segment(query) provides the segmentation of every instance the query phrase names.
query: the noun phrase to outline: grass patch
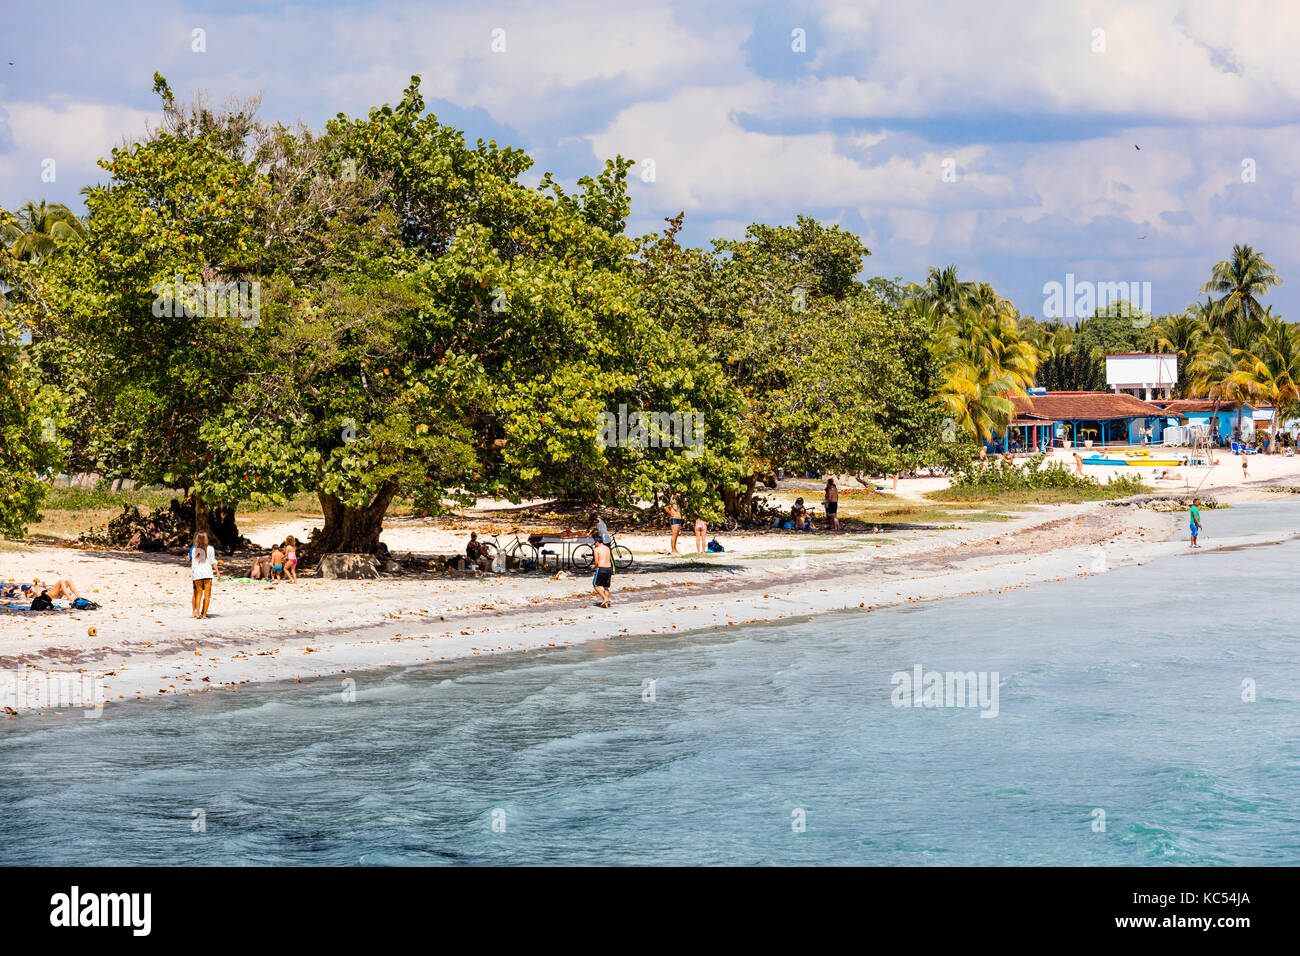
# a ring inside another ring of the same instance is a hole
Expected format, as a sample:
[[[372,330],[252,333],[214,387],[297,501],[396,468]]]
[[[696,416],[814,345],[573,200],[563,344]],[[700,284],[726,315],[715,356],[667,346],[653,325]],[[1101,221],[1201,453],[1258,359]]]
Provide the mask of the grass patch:
[[[844,517],[866,524],[885,526],[912,525],[940,525],[962,520],[981,520],[979,516],[981,512],[996,514],[985,509],[981,503],[954,501],[943,506],[914,503],[900,504],[895,500],[876,508],[862,509]],[[1012,516],[1000,515],[994,518],[986,518],[982,520],[1005,520]]]
[[[745,554],[737,553],[732,556],[742,560],[757,559],[782,559],[802,556],[845,553],[852,550],[851,548],[843,548],[795,549],[791,548],[749,553]]]
[[[183,496],[181,491],[163,489],[113,492],[105,489],[66,488],[52,487],[47,490],[45,499],[41,506],[43,511],[71,511],[110,510],[116,512],[129,505],[151,509],[168,506],[171,500]]]
[[[925,497],[934,501],[952,504],[967,503],[979,505],[992,503],[1002,505],[1016,504],[1029,505],[1042,505],[1110,500],[1153,491],[1150,487],[1140,482],[1125,481],[1122,485],[1111,484],[1096,484],[1090,487],[1058,488],[1009,488],[1005,489],[983,488],[947,488],[926,493]]]
[[[1109,500],[1152,491],[1136,473],[1121,473],[1110,476],[1104,484],[1091,477],[1077,475],[1061,461],[1047,461],[1045,454],[1037,454],[1022,463],[997,459],[986,462],[973,462],[959,471],[948,488],[930,492],[925,496],[931,500],[946,502],[995,502],[1001,504],[1046,504]]]

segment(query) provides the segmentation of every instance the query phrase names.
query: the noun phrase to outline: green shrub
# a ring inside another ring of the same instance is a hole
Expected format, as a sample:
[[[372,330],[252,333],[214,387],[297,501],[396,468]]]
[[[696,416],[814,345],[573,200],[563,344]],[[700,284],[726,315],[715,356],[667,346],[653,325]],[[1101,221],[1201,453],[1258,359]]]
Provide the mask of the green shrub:
[[[1076,475],[1070,467],[1058,460],[1044,461],[1047,455],[1039,454],[1020,462],[1010,461],[1001,458],[991,459],[984,462],[975,461],[958,471],[949,489],[958,492],[970,492],[990,497],[1005,493],[1051,490],[1078,491],[1083,498],[1103,498],[1122,497],[1150,490],[1136,473],[1111,476],[1104,485],[1092,477]]]

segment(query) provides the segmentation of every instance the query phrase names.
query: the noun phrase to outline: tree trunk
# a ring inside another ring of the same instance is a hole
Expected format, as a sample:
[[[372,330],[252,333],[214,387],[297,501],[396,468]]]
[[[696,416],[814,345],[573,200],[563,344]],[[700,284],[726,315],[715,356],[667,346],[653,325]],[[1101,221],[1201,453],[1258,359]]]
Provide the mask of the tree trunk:
[[[365,506],[347,506],[334,496],[322,491],[318,493],[324,515],[324,529],[314,533],[308,547],[317,556],[329,553],[375,554],[381,549],[379,539],[385,514],[398,489],[394,482],[382,487],[373,500]]]
[[[752,503],[755,493],[757,482],[757,476],[752,474],[747,478],[744,490],[738,494],[734,489],[727,487],[722,489],[725,514],[731,517],[748,517],[752,512]]]
[[[238,549],[244,541],[237,527],[235,507],[227,505],[208,507],[197,494],[190,494],[182,503],[173,502],[173,507],[187,513],[195,534],[201,531],[207,533],[211,544],[219,550],[229,551]]]

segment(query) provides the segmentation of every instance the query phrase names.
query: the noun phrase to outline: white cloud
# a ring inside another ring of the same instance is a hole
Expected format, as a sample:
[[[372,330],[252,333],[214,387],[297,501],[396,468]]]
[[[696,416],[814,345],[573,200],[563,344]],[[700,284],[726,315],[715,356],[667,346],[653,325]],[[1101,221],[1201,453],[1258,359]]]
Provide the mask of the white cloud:
[[[973,165],[986,148],[969,146],[940,154],[927,152],[910,158],[895,155],[873,165],[846,156],[835,133],[819,132],[782,135],[745,128],[738,116],[761,111],[773,91],[770,83],[754,81],[738,86],[688,89],[659,102],[642,102],[622,110],[606,129],[590,137],[596,158],[620,154],[637,159],[654,158],[658,176],[653,186],[654,200],[666,207],[724,212],[778,208],[790,211],[817,208],[849,208],[870,203],[886,205],[963,204],[963,195],[1010,193],[1010,182],[997,174],[979,171],[960,177],[960,185],[943,181],[944,160],[952,157],[958,170]],[[882,142],[884,133],[870,142]]]
[[[12,149],[0,156],[0,181],[5,184],[0,203],[12,206],[28,198],[37,198],[52,192],[57,184],[75,183],[77,187],[107,178],[96,162],[126,139],[144,133],[147,119],[156,118],[153,114],[119,105],[67,101],[56,97],[52,103],[12,102],[5,107],[6,116],[0,118],[12,139]],[[42,180],[47,160],[54,160],[55,184]]]
[[[856,0],[851,6],[837,1],[820,5],[824,38],[811,50],[819,75],[794,85],[776,108],[784,115],[849,117],[958,115],[974,108],[1050,114],[1086,113],[1156,115],[1192,122],[1290,119],[1300,94],[1300,62],[1290,49],[1300,30],[1300,8],[1286,0],[1241,5],[1157,0],[1136,5],[1115,0],[1074,5],[1042,3],[1037,0],[989,0],[975,5],[959,0],[926,4],[923,23],[915,6],[884,0]],[[1094,52],[1095,30],[1104,31],[1104,52]]]

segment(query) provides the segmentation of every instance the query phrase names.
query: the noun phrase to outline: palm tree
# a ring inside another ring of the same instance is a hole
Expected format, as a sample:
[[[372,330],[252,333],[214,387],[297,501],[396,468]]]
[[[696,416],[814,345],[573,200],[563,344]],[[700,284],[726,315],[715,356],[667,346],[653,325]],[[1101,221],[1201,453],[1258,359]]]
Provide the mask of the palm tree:
[[[1185,397],[1189,392],[1188,369],[1190,361],[1200,350],[1210,332],[1210,328],[1193,307],[1181,314],[1168,317],[1152,328],[1157,348],[1176,355],[1180,372],[1178,383],[1175,390],[1178,397]]]
[[[950,266],[942,270],[932,268],[924,285],[912,285],[913,297],[906,303],[913,315],[933,329],[933,348],[942,366],[943,382],[936,399],[963,429],[982,441],[1005,429],[1015,409],[1010,396],[1023,394],[1033,381],[1042,353],[1038,347],[1018,330],[1016,308],[986,284],[964,283],[957,279],[956,267]]]
[[[1242,368],[1242,350],[1234,348],[1223,332],[1214,332],[1203,340],[1201,347],[1189,364],[1189,385],[1192,393],[1213,399],[1238,403],[1237,430],[1240,434],[1243,412],[1242,403],[1250,399],[1249,391],[1237,374]]]
[[[38,262],[57,249],[59,244],[73,238],[86,236],[87,230],[81,219],[65,205],[28,200],[20,206],[16,216],[0,209],[0,237],[14,258],[34,262]]]
[[[943,315],[950,317],[965,311],[974,291],[973,284],[958,279],[958,269],[956,265],[949,265],[942,268],[930,267],[924,284],[911,283],[909,289],[912,299],[935,304]]]
[[[1274,409],[1273,426],[1270,430],[1269,451],[1274,451],[1278,431],[1284,418],[1290,417],[1300,400],[1300,330],[1270,313],[1263,319],[1264,329],[1251,350],[1234,349],[1238,362],[1238,368],[1230,377],[1234,384],[1255,403],[1272,405]]]
[[[1277,274],[1273,266],[1249,245],[1234,245],[1231,257],[1221,261],[1213,267],[1211,279],[1202,286],[1201,293],[1219,293],[1222,297],[1216,304],[1220,307],[1224,323],[1235,323],[1261,318],[1264,310],[1257,299],[1271,288],[1282,285],[1283,281]]]

